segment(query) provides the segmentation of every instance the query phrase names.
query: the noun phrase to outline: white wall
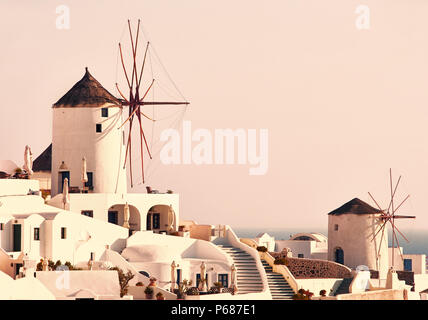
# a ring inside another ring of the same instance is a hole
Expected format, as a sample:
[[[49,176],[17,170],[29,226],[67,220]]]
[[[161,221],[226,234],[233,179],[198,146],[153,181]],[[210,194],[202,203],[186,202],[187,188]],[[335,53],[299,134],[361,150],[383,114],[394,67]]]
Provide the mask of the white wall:
[[[120,108],[109,108],[109,118],[101,118],[101,107],[112,105],[108,103],[97,108],[84,108],[80,107],[62,108],[53,108],[52,158],[52,195],[57,195],[59,178],[58,171],[63,160],[70,171],[70,186],[82,187],[81,176],[82,158],[85,157],[87,161],[87,172],[93,172],[94,180],[94,192],[101,193],[123,193],[127,191],[126,173],[123,167],[126,146],[124,144],[123,128],[118,130],[122,122],[121,112]],[[96,127],[98,123],[102,124],[102,133],[96,133]]]
[[[381,278],[385,278],[388,268],[388,251],[387,236],[386,229],[383,237],[380,231],[373,242],[372,240],[376,232],[380,227],[382,220],[378,219],[379,215],[369,214],[352,214],[348,213],[340,215],[329,215],[328,220],[328,260],[334,261],[335,250],[338,246],[344,250],[344,264],[349,267],[354,269],[360,265],[365,265],[373,270],[379,270]],[[377,253],[380,247],[380,255],[377,260]],[[335,230],[335,224],[338,224],[338,231]]]

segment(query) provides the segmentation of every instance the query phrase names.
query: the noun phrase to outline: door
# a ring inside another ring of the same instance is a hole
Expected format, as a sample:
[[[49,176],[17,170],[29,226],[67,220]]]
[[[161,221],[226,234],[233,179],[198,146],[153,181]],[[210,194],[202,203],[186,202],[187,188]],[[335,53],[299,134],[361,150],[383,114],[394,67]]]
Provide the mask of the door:
[[[200,280],[201,278],[201,274],[199,273],[197,274],[196,275],[196,287],[199,287]],[[205,284],[208,285],[208,274],[206,274],[205,277]]]
[[[69,179],[68,180],[68,184],[70,187],[70,172],[68,171],[62,171],[64,172],[60,172],[59,175],[60,176],[59,179],[58,193],[62,193],[63,191],[63,187],[65,178]]]
[[[175,270],[177,271],[177,275],[176,280],[177,285],[179,285],[181,282],[181,272],[182,270],[180,269]]]
[[[146,230],[152,230],[152,214],[148,213],[150,214],[147,214],[146,221]]]
[[[23,268],[23,264],[19,263],[16,263],[15,266],[15,276],[19,274],[19,271],[22,266]]]
[[[118,222],[118,211],[108,211],[108,222],[111,223],[116,224],[117,226]]]
[[[335,251],[335,262],[342,264],[344,264],[344,253],[342,249],[340,248],[336,248]]]
[[[14,224],[13,227],[13,251],[16,252],[20,252],[21,250],[21,224]]]

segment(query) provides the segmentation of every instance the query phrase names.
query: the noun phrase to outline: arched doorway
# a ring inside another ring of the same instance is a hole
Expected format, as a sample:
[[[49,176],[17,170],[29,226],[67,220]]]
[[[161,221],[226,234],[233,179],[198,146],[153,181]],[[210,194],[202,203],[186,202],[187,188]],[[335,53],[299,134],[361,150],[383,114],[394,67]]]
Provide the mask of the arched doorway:
[[[335,260],[335,262],[342,264],[344,264],[344,252],[342,248],[338,247],[339,248],[336,248],[334,253],[335,255],[334,254]]]
[[[115,204],[108,209],[108,222],[119,225],[119,226],[123,226],[124,222],[124,212],[125,204]],[[129,221],[130,231],[141,231],[141,217],[139,212],[137,208],[133,206],[128,204],[129,208]]]
[[[146,219],[146,230],[151,230],[156,233],[164,233],[169,234],[175,231],[176,227],[176,220],[175,213],[171,206],[163,205],[155,205],[149,209]]]

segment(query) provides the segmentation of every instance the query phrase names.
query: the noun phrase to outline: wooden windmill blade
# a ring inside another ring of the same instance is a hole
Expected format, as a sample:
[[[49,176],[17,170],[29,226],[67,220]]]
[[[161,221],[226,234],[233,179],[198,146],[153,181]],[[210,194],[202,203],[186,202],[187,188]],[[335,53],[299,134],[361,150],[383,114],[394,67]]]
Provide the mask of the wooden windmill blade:
[[[410,197],[410,195],[406,196],[400,203],[397,207],[394,202],[396,194],[401,179],[400,175],[394,188],[393,183],[392,169],[388,170],[390,176],[389,179],[390,199],[388,207],[386,211],[382,210],[379,204],[375,199],[370,192],[368,193],[371,198],[379,209],[384,212],[378,217],[383,220],[383,222],[379,229],[374,234],[372,241],[374,241],[380,232],[382,232],[380,243],[380,245],[377,251],[377,257],[379,257],[383,238],[385,230],[389,221],[391,227],[392,237],[392,266],[394,266],[394,254],[396,246],[397,245],[401,258],[404,259],[403,255],[400,248],[399,239],[399,235],[408,242],[410,242],[405,235],[397,227],[395,219],[415,219],[415,216],[400,215],[396,215],[396,213]]]
[[[131,187],[133,187],[132,160],[132,129],[135,116],[138,121],[137,127],[140,140],[140,149],[141,171],[143,183],[145,183],[144,168],[144,148],[151,160],[152,156],[149,148],[144,130],[142,119],[142,115],[149,120],[155,121],[142,112],[141,107],[145,105],[188,105],[189,101],[155,101],[149,102],[144,100],[152,88],[153,87],[154,79],[153,78],[150,85],[144,90],[144,94],[140,96],[141,83],[145,67],[147,55],[151,44],[147,42],[144,53],[144,57],[141,66],[140,71],[138,76],[138,67],[137,58],[140,30],[140,18],[138,22],[135,39],[133,36],[130,19],[128,22],[128,29],[131,42],[132,57],[132,71],[129,75],[125,66],[124,56],[121,43],[119,43],[119,50],[121,63],[123,71],[129,90],[129,99],[125,95],[120,89],[118,84],[116,82],[116,87],[122,99],[118,99],[121,103],[121,107],[128,107],[129,110],[127,119],[123,122],[119,128],[120,129],[127,123],[129,122],[129,128],[128,137],[125,155],[124,167],[126,167],[126,163],[129,158],[129,164],[131,180]]]

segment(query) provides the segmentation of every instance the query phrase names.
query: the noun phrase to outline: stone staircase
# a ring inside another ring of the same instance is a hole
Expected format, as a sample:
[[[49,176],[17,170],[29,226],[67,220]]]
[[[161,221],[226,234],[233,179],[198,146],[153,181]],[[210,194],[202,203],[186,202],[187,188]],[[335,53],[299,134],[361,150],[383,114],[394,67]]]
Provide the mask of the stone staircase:
[[[340,284],[339,286],[334,293],[334,296],[336,296],[340,294],[345,294],[349,293],[349,287],[353,279],[354,278],[344,278]]]
[[[265,269],[267,276],[268,283],[271,293],[273,300],[292,300],[294,293],[293,289],[291,287],[281,274],[273,272],[273,268],[264,260],[262,260],[263,265]]]
[[[216,244],[220,248],[233,259],[236,270],[238,294],[252,293],[257,292],[261,292],[263,289],[263,282],[260,274],[257,268],[256,262],[252,256],[246,252],[238,248],[228,245]]]

